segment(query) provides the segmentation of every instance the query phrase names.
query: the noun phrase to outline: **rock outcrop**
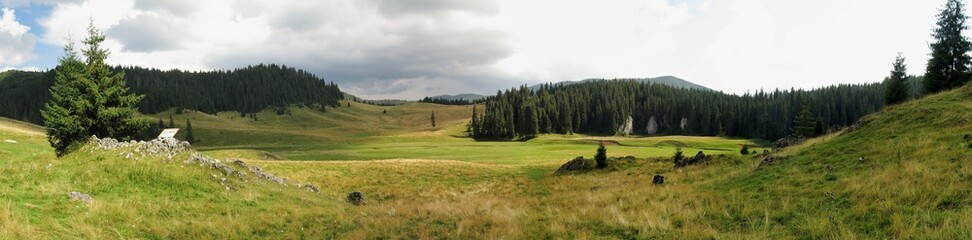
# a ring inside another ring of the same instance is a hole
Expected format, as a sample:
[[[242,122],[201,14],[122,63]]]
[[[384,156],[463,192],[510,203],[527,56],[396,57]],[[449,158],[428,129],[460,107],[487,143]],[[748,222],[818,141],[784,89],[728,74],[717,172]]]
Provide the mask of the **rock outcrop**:
[[[357,206],[365,204],[365,200],[362,193],[357,191],[356,191],[349,194],[346,199],[350,204]]]
[[[584,157],[580,156],[562,165],[554,174],[565,174],[570,172],[587,170],[591,167],[588,165],[587,161]]]

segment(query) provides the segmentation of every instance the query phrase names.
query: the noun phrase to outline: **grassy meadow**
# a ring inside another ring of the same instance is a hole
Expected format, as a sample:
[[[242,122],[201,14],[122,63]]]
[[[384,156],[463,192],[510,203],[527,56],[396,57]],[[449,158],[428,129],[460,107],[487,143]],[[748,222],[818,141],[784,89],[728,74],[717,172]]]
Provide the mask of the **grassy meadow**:
[[[154,159],[126,160],[116,151],[82,151],[57,159],[37,126],[4,120],[0,124],[0,141],[11,139],[18,143],[0,142],[0,238],[188,238],[501,239],[712,239],[824,239],[895,238],[972,239],[972,193],[972,137],[972,86],[888,108],[865,119],[861,128],[852,132],[837,132],[773,154],[788,158],[760,166],[760,158],[738,155],[740,144],[765,146],[766,142],[712,137],[606,137],[575,135],[545,135],[525,142],[476,142],[462,135],[472,107],[423,104],[381,107],[354,103],[322,112],[294,107],[291,114],[258,113],[256,120],[233,113],[210,115],[194,112],[172,116],[181,127],[188,116],[200,141],[194,148],[207,155],[223,159],[242,159],[293,182],[319,185],[320,194],[258,180],[231,179],[231,190],[211,178],[216,172],[203,167]],[[606,143],[609,157],[635,156],[636,160],[613,160],[606,169],[560,176],[551,174],[561,164],[577,156],[592,157],[599,142]],[[670,157],[678,146],[689,156],[698,151],[725,155],[705,164],[673,169]],[[353,207],[342,200],[351,190],[363,192],[368,204]],[[88,192],[95,200],[91,205],[69,200],[67,193],[72,191]],[[666,176],[666,184],[651,186],[651,179],[656,173]],[[439,127],[432,128],[428,117],[434,109]],[[169,112],[151,116],[168,121]]]

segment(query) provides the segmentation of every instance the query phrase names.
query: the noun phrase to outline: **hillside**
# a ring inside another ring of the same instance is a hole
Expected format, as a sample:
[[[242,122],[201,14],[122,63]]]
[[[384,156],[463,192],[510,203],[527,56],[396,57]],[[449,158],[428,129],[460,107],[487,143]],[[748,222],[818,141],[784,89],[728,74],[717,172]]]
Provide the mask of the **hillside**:
[[[0,164],[0,181],[15,183],[1,186],[6,206],[0,209],[0,238],[315,238],[550,238],[579,239],[602,238],[646,239],[651,238],[805,239],[912,238],[965,239],[972,237],[972,194],[972,164],[972,87],[966,87],[883,109],[863,119],[854,132],[836,132],[772,154],[777,160],[761,164],[765,156],[745,157],[738,154],[739,145],[766,146],[764,142],[710,137],[595,137],[583,135],[542,135],[526,142],[477,142],[462,136],[472,106],[448,106],[420,103],[383,107],[354,103],[325,111],[292,107],[290,115],[264,111],[253,119],[228,112],[212,115],[191,111],[178,115],[168,111],[152,117],[172,115],[181,124],[190,116],[202,142],[193,147],[207,155],[223,159],[239,159],[296,183],[316,183],[321,194],[251,179],[247,183],[231,182],[229,191],[209,168],[156,158],[128,160],[120,150],[79,152],[57,160],[37,126],[6,120],[0,122],[0,138],[18,142],[0,142],[0,153],[6,160]],[[564,162],[576,156],[592,156],[598,143],[606,143],[609,157],[632,156],[636,158],[610,160],[607,169],[567,175],[551,174]],[[673,170],[671,156],[676,147],[691,156],[700,151],[716,156],[708,163]],[[342,201],[348,192],[357,190],[365,194],[368,204],[356,207]],[[89,194],[96,200],[89,205],[68,198],[71,190]],[[427,126],[430,111],[435,110],[440,127]],[[664,185],[650,185],[655,173],[666,176]]]
[[[261,111],[270,107],[285,106],[294,104],[319,108],[336,106],[338,101],[344,98],[338,86],[308,72],[290,67],[271,64],[266,66],[262,64],[228,71],[211,71],[195,72],[175,70],[163,70],[134,67],[114,67],[111,71],[124,73],[127,85],[133,93],[146,95],[137,106],[141,113],[155,113],[174,108],[187,108],[206,112],[235,111],[249,113]],[[0,75],[0,103],[0,116],[35,123],[42,123],[40,111],[49,97],[48,89],[54,82],[55,74],[52,70],[47,72],[32,72],[16,71],[8,72],[6,76]]]
[[[644,83],[661,84],[673,87],[691,89],[700,90],[715,91],[707,87],[673,76],[661,76],[663,77],[649,78],[640,78],[610,79],[616,81],[624,81],[628,80],[640,83]],[[608,80],[606,79],[587,79],[579,81],[564,81],[551,84],[554,86],[565,86],[583,83],[587,83],[602,80]],[[529,86],[530,89],[535,91],[539,89],[542,84],[538,85]]]

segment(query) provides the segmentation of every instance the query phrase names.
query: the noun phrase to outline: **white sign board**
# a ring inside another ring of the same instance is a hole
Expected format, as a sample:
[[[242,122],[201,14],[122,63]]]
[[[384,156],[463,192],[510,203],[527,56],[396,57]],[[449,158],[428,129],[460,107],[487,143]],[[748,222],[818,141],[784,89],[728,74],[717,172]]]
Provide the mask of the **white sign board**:
[[[164,129],[158,137],[158,139],[174,138],[179,129],[180,128],[167,128],[169,129]]]

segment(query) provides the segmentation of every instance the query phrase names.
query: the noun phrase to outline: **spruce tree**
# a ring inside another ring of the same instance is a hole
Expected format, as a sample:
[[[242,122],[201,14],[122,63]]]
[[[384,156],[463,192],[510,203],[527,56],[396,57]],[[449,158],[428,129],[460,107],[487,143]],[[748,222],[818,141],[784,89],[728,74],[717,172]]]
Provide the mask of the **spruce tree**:
[[[168,127],[171,128],[175,128],[176,126],[174,122],[173,116],[171,114],[170,116],[169,123]]]
[[[435,112],[433,111],[432,110],[431,119],[431,124],[434,129],[436,126]]]
[[[805,137],[811,137],[815,129],[815,119],[809,109],[809,105],[806,103],[804,103],[802,109],[795,120],[793,130],[792,128],[792,133],[794,136]]]
[[[938,16],[937,27],[932,34],[935,40],[930,46],[932,53],[927,65],[924,82],[927,93],[933,93],[960,86],[969,80],[971,60],[968,53],[972,48],[972,43],[961,33],[968,28],[965,24],[967,17],[964,13],[964,3],[960,0],[948,0]]]
[[[594,156],[598,168],[605,168],[607,165],[606,161],[607,159],[606,152],[606,148],[603,144],[603,142],[599,144],[599,148],[597,150],[595,157]]]
[[[87,47],[81,51],[84,59],[79,58],[74,50],[73,44],[68,44],[65,48],[66,55],[59,60],[59,65],[56,69],[55,84],[50,88],[51,98],[42,113],[48,134],[48,139],[58,156],[61,156],[68,152],[71,145],[82,142],[87,136],[109,137],[124,140],[132,139],[141,131],[149,126],[149,122],[136,117],[137,110],[135,106],[145,96],[131,94],[124,80],[124,74],[120,72],[112,73],[105,61],[110,51],[101,47],[101,43],[105,40],[105,36],[91,24],[88,26],[88,36],[82,43]]]
[[[157,126],[157,128],[161,130],[161,129],[165,129],[166,128],[166,124],[165,126],[164,122],[160,116]]]
[[[186,120],[186,141],[190,143],[196,143],[197,141],[198,140],[194,137],[193,130],[193,129],[190,121],[188,117]]]
[[[907,78],[906,73],[906,66],[904,62],[905,60],[903,56],[899,53],[895,60],[891,74],[886,82],[885,101],[885,105],[892,105],[903,102],[909,97],[909,91],[907,83],[905,82]]]

